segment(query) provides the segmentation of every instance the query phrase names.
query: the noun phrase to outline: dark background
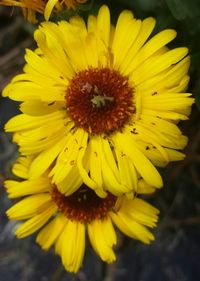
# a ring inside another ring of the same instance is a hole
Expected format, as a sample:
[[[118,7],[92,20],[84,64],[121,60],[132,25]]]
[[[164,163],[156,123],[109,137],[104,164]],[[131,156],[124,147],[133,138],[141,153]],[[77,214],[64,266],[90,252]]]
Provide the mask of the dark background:
[[[192,62],[190,71],[191,79],[189,90],[196,99],[196,103],[193,107],[191,116],[189,121],[180,123],[181,128],[185,134],[189,136],[189,143],[185,150],[187,156],[185,160],[181,162],[169,164],[166,168],[161,170],[166,185],[163,189],[147,199],[160,209],[161,213],[159,223],[155,231],[156,240],[149,247],[136,241],[131,240],[119,234],[117,250],[117,262],[112,265],[103,264],[88,245],[83,267],[76,275],[66,273],[61,264],[59,257],[55,256],[53,250],[46,253],[35,244],[33,235],[22,240],[16,239],[13,234],[16,223],[8,221],[5,212],[11,204],[6,195],[3,185],[3,180],[11,176],[10,167],[17,154],[16,147],[11,141],[12,136],[3,132],[3,126],[7,120],[18,112],[16,103],[0,96],[0,186],[0,244],[0,281],[115,281],[200,281],[200,164],[200,114],[199,110],[200,100],[200,0],[167,0],[163,1],[149,0],[122,0],[94,1],[78,11],[86,18],[88,13],[96,12],[101,3],[107,3],[111,9],[114,22],[122,9],[127,8],[133,10],[136,17],[143,18],[153,15],[157,20],[156,32],[165,28],[175,28],[179,33],[172,46],[187,46],[190,51]],[[24,21],[20,10],[0,7],[0,92],[13,76],[22,71],[24,60],[24,48],[34,48],[32,33],[36,27]],[[65,12],[62,16],[68,17],[72,13]],[[54,20],[61,16],[55,15]]]

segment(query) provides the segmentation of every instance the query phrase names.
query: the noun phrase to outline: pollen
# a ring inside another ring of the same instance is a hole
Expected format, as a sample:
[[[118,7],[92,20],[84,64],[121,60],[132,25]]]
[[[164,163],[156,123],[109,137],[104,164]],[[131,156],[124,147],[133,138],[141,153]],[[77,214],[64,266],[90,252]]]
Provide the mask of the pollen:
[[[82,223],[89,223],[96,219],[103,219],[108,216],[108,212],[112,210],[115,205],[117,198],[113,195],[109,193],[106,198],[102,198],[98,197],[94,191],[83,184],[79,189],[70,196],[66,196],[58,191],[58,189],[54,186],[51,196],[53,201],[55,202],[58,207],[58,210],[62,213],[69,219],[73,221],[78,221]]]
[[[108,134],[114,131],[122,128],[132,114],[135,113],[134,96],[133,98],[134,89],[129,86],[128,78],[121,75],[118,71],[107,68],[91,68],[87,70],[79,72],[71,81],[68,87],[66,95],[66,99],[68,114],[75,123],[76,126],[82,128],[86,131],[93,134]]]

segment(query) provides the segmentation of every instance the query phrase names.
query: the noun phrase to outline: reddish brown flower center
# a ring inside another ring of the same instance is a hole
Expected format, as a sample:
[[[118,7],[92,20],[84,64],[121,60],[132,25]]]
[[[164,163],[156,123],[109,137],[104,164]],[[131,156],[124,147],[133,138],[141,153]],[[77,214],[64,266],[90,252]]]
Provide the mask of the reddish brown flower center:
[[[110,133],[123,127],[123,126],[128,119],[135,111],[135,107],[133,103],[133,89],[129,86],[127,77],[123,77],[119,72],[108,68],[92,68],[87,70],[79,72],[71,81],[67,90],[66,97],[67,107],[69,116],[71,117],[77,127],[81,127],[88,132],[95,134]]]
[[[94,191],[83,184],[80,189],[75,192],[70,196],[66,196],[59,192],[55,186],[52,192],[52,198],[58,207],[59,211],[63,213],[69,219],[78,221],[84,223],[89,223],[96,219],[102,219],[106,217],[108,213],[114,206],[116,202],[117,198],[113,195],[109,193],[106,198],[102,198],[98,197]]]

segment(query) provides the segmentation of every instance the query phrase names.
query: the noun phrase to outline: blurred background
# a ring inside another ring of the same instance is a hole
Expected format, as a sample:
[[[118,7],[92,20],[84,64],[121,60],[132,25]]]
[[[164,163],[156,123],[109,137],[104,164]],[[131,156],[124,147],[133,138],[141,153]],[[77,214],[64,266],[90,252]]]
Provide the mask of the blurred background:
[[[18,112],[18,104],[0,96],[0,226],[0,281],[115,281],[200,281],[200,275],[200,135],[200,27],[200,0],[118,0],[102,1],[93,0],[83,7],[79,8],[78,12],[86,18],[89,13],[95,13],[103,2],[108,4],[111,10],[113,23],[121,10],[127,8],[133,11],[136,17],[143,19],[148,16],[154,16],[157,20],[155,33],[166,28],[175,28],[179,34],[170,46],[187,46],[190,51],[192,61],[190,70],[191,78],[189,89],[196,99],[196,103],[193,107],[190,119],[180,124],[181,128],[185,134],[189,136],[189,143],[185,150],[187,156],[183,162],[169,164],[166,168],[161,170],[164,179],[165,187],[152,196],[147,197],[161,212],[158,228],[154,231],[156,239],[151,245],[147,246],[124,237],[119,233],[117,252],[117,261],[112,265],[103,264],[88,245],[83,267],[78,274],[74,275],[65,272],[58,257],[52,251],[44,252],[34,243],[35,235],[21,240],[15,239],[13,231],[14,223],[8,221],[5,212],[11,204],[6,195],[3,185],[4,178],[11,177],[10,168],[17,154],[17,148],[12,142],[12,136],[4,132],[3,128],[6,121]],[[24,48],[35,48],[32,36],[33,31],[37,27],[24,20],[21,11],[16,8],[0,7],[0,92],[13,76],[21,72],[24,64]],[[68,18],[73,12],[65,12],[64,16]]]

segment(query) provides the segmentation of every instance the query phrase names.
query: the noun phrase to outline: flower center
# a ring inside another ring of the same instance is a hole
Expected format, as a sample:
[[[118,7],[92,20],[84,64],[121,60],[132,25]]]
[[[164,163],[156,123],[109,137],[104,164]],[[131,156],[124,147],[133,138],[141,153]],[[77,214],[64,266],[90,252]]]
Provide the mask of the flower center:
[[[63,213],[69,219],[78,221],[84,223],[89,223],[96,219],[102,219],[106,217],[108,213],[114,206],[116,202],[117,198],[113,195],[109,193],[106,198],[102,198],[98,197],[94,191],[83,184],[79,189],[70,196],[66,196],[59,192],[55,185],[52,192],[52,199],[58,207],[59,211]]]
[[[71,81],[68,87],[66,95],[67,108],[69,116],[71,117],[77,127],[81,127],[88,132],[95,134],[110,133],[123,127],[124,124],[135,111],[135,106],[133,102],[133,89],[129,86],[127,77],[123,77],[119,72],[108,68],[91,68],[87,70],[79,72]]]

